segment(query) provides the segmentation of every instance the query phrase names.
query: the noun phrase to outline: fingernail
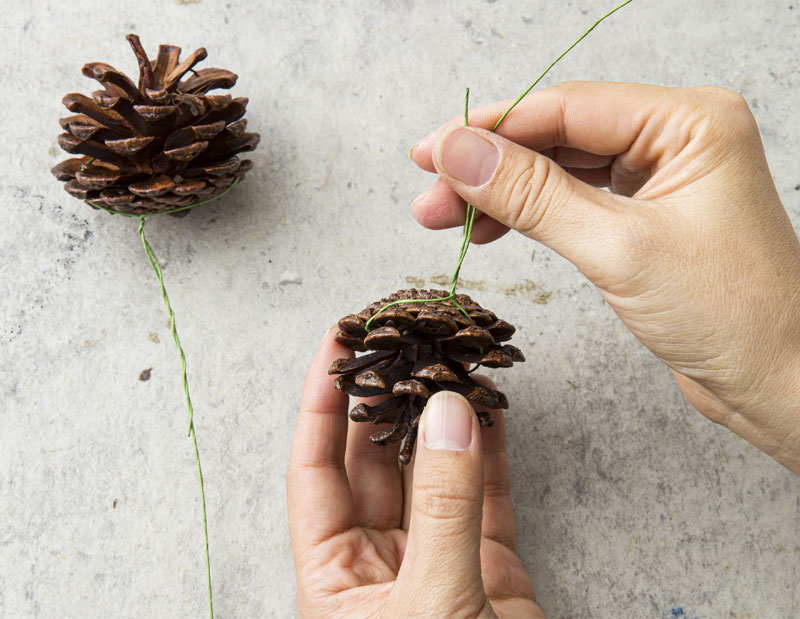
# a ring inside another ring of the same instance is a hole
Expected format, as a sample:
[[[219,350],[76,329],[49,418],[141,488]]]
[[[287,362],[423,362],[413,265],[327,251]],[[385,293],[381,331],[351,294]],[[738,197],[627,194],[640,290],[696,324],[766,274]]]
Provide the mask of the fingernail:
[[[432,134],[429,134],[415,143],[408,151],[408,155],[413,161],[413,154],[416,149],[428,143],[432,140]]]
[[[430,189],[428,189],[418,196],[413,200],[410,206],[412,213],[413,213],[415,205],[421,201],[430,193]]]
[[[494,144],[467,128],[459,128],[446,135],[445,140],[441,147],[441,162],[448,175],[470,186],[480,186],[487,182],[492,176],[499,160],[499,151]]]
[[[428,401],[424,414],[424,426],[423,430],[425,446],[429,449],[436,450],[463,451],[468,449],[472,441],[472,409],[465,399],[456,393],[445,391],[434,394]]]

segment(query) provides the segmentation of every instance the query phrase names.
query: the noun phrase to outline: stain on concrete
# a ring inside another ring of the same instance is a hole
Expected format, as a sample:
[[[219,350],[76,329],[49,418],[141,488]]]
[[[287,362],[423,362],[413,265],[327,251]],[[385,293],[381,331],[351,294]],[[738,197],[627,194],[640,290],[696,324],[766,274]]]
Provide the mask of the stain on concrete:
[[[459,278],[459,288],[482,291],[488,290],[487,283],[483,280],[471,280]],[[447,274],[438,274],[430,277],[429,280],[432,284],[442,287],[449,288],[452,276]]]
[[[521,297],[535,304],[543,305],[548,303],[554,291],[544,290],[530,279],[525,279],[510,286],[499,283],[490,283],[485,280],[472,280],[459,278],[458,290],[471,291],[490,291],[514,297]],[[451,281],[451,276],[446,274],[438,274],[427,277],[413,276],[405,276],[405,282],[416,288],[434,287],[448,289]]]
[[[301,285],[303,281],[301,275],[295,272],[291,271],[285,271],[280,277],[278,284],[279,287],[284,287],[290,285]]]
[[[546,304],[552,295],[552,291],[541,290],[537,284],[531,280],[526,279],[507,288],[503,291],[506,296],[521,296],[537,304]]]
[[[425,279],[420,277],[408,276],[405,278],[405,282],[415,288],[424,288],[425,284]]]

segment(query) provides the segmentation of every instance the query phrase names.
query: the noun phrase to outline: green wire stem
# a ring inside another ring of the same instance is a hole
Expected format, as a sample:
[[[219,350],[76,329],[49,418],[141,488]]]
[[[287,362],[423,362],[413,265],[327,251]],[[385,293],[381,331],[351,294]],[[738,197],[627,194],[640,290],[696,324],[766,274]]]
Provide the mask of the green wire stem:
[[[455,291],[460,270],[468,249],[472,233],[472,227],[476,210],[471,204],[467,203],[467,212],[459,259],[452,277],[450,287],[449,294],[444,297],[433,299],[407,299],[399,300],[389,303],[383,307],[370,318],[365,324],[365,329],[368,333],[371,331],[370,326],[377,316],[389,308],[401,304],[427,302],[439,302],[450,301],[469,319],[469,314],[455,299]],[[467,86],[465,97],[465,120],[464,125],[468,127],[469,94],[470,90]]]
[[[461,267],[470,244],[476,211],[475,207],[467,203],[464,231],[460,253],[452,278],[448,296],[434,299],[408,299],[398,300],[387,304],[375,313],[365,324],[365,329],[369,334],[371,330],[370,326],[377,316],[389,308],[400,304],[442,302],[451,301],[463,314],[469,318],[468,312],[455,300],[455,292]],[[565,56],[603,21],[634,0],[627,0],[598,19],[576,40],[554,60],[550,64],[534,81],[510,106],[495,123],[490,131],[495,132],[499,126],[511,111],[515,108],[561,59]],[[469,88],[467,88],[465,98],[464,127],[469,125]]]
[[[189,417],[189,428],[188,435],[192,437],[198,473],[202,505],[204,535],[210,618],[213,619],[213,604],[207,515],[203,476],[196,434],[193,419],[194,410],[190,396],[187,376],[185,355],[177,332],[175,316],[165,286],[161,266],[153,249],[144,235],[145,215],[140,215],[140,220],[138,232],[149,261],[156,274],[161,290],[163,299],[169,314],[172,335],[181,358],[183,385]]]
[[[176,325],[175,315],[170,302],[164,281],[161,266],[152,247],[146,239],[144,231],[145,219],[150,216],[168,214],[197,207],[220,198],[232,189],[239,181],[238,177],[225,190],[210,198],[191,205],[165,211],[141,214],[127,213],[106,208],[88,200],[84,201],[91,206],[109,213],[139,218],[138,233],[148,259],[155,273],[161,288],[162,297],[169,314],[172,335],[181,359],[183,387],[187,406],[189,421],[188,436],[192,438],[198,473],[202,506],[203,524],[210,619],[214,618],[207,514],[203,475],[195,428],[193,422],[194,410],[190,395],[187,375],[185,354],[180,341]]]
[[[204,482],[196,434],[193,419],[194,410],[190,396],[187,376],[185,355],[177,332],[175,316],[165,286],[161,266],[153,249],[144,235],[145,215],[141,215],[138,232],[149,261],[156,274],[161,290],[163,299],[169,314],[172,335],[181,358],[183,386],[189,415],[189,428],[188,435],[192,437],[197,466],[202,504],[206,567],[207,575],[210,617],[213,619],[213,604],[208,531],[206,503],[204,488]]]

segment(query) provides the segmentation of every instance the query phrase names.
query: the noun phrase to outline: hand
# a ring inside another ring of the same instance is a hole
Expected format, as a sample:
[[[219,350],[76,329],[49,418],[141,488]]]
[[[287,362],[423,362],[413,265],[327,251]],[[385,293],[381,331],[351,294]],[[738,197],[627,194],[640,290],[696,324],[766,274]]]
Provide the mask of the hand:
[[[442,392],[432,396],[423,414],[414,459],[401,473],[397,463],[398,447],[375,447],[367,436],[375,430],[371,424],[347,422],[348,397],[334,389],[327,369],[335,359],[354,355],[351,351],[335,341],[329,331],[309,369],[298,417],[287,477],[289,523],[297,577],[299,615],[306,617],[543,617],[515,549],[515,527],[509,491],[509,473],[502,413],[494,411],[495,426],[481,429],[468,402],[456,393]]]
[[[530,94],[511,112],[495,134],[479,128],[458,128],[464,121],[457,118],[418,143],[409,154],[418,165],[441,178],[411,206],[414,216],[428,228],[445,228],[463,224],[466,199],[485,215],[475,224],[473,240],[479,243],[493,241],[511,228],[545,244],[567,258],[591,280],[632,333],[672,370],[686,399],[713,421],[727,426],[800,475],[800,245],[772,181],[755,120],[742,96],[720,88],[675,89],[633,84],[567,83]],[[470,111],[470,125],[490,129],[510,103],[505,102]]]

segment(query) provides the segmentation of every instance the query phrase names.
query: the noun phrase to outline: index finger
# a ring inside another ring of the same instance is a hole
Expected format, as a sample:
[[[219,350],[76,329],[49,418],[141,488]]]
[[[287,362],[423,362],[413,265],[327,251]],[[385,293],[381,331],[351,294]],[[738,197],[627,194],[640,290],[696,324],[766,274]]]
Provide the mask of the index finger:
[[[641,84],[592,82],[565,82],[558,85],[529,93],[508,115],[497,128],[496,133],[532,150],[540,151],[555,147],[567,147],[588,153],[606,156],[619,154],[629,150],[657,108],[668,109],[672,99],[678,99],[678,89]],[[409,154],[417,165],[430,172],[435,172],[432,160],[432,151],[444,131],[454,125],[464,125],[464,118],[461,114],[415,144]],[[514,101],[510,99],[478,108],[469,112],[469,125],[490,130]]]
[[[353,503],[344,463],[348,419],[347,414],[348,396],[334,388],[332,377],[328,375],[328,369],[335,359],[353,356],[353,352],[334,340],[335,329],[331,329],[325,336],[311,364],[306,380],[299,410],[287,474],[287,497],[291,540],[296,548],[316,544],[351,526]]]

